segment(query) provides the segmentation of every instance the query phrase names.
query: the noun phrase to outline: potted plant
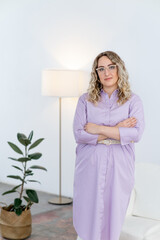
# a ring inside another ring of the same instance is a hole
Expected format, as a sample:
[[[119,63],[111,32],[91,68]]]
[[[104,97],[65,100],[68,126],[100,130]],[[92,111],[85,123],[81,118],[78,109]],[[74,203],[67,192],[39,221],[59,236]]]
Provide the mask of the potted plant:
[[[29,163],[33,161],[37,161],[42,155],[40,152],[30,153],[30,151],[41,143],[45,138],[41,138],[31,143],[33,136],[33,132],[32,130],[28,137],[21,133],[18,133],[17,136],[18,141],[22,144],[24,148],[24,152],[16,145],[11,142],[7,142],[10,146],[16,153],[21,156],[17,158],[8,157],[13,161],[17,163],[11,166],[18,171],[18,175],[9,175],[6,177],[18,180],[20,183],[14,187],[10,190],[3,193],[2,195],[10,194],[13,193],[17,193],[17,198],[13,199],[13,203],[2,207],[1,210],[1,233],[2,237],[9,239],[24,239],[31,235],[32,225],[31,226],[32,221],[30,207],[35,203],[39,202],[38,196],[35,190],[31,189],[25,189],[25,185],[29,182],[40,182],[31,178],[34,176],[33,170],[38,169],[48,171],[43,167],[38,165],[34,165],[28,166],[28,162]]]

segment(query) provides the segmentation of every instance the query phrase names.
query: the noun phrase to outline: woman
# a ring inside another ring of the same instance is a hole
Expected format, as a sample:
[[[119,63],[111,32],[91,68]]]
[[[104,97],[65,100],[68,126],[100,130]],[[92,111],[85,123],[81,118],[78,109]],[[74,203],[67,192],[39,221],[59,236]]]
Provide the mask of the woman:
[[[119,240],[120,234],[134,184],[135,154],[134,143],[141,139],[144,129],[144,114],[142,101],[139,96],[131,91],[128,79],[128,75],[123,61],[117,54],[111,51],[101,52],[95,59],[92,68],[91,78],[87,92],[80,96],[75,113],[73,127],[75,139],[77,144],[76,151],[76,157],[74,181],[73,210],[73,225],[80,239],[85,240]]]

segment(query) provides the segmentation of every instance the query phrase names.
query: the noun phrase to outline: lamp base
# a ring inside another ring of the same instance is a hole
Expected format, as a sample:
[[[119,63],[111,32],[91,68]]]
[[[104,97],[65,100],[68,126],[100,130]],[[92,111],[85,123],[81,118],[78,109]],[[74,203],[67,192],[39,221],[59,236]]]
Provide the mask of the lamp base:
[[[72,198],[62,197],[54,197],[54,198],[48,201],[48,203],[52,204],[61,205],[71,204],[73,202]]]

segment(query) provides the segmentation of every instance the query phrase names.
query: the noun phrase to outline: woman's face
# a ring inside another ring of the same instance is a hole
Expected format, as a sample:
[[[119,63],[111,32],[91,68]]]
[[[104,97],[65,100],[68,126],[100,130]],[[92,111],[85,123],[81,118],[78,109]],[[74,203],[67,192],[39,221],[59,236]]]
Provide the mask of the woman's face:
[[[98,61],[98,67],[96,68],[99,68],[97,71],[100,81],[103,86],[104,91],[105,90],[109,89],[113,89],[113,90],[117,88],[118,86],[117,82],[118,78],[118,73],[117,68],[108,57],[104,56],[102,56]],[[103,68],[100,68],[101,66]]]

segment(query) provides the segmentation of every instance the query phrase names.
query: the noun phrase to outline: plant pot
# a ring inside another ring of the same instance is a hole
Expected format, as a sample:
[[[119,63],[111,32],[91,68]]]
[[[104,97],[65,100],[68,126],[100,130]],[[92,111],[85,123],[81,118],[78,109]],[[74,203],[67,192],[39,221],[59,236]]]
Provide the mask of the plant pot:
[[[14,240],[24,239],[30,236],[31,234],[32,228],[31,223],[32,225],[32,220],[31,213],[30,209],[22,212],[23,213],[19,216],[16,215],[15,212],[11,212],[7,211],[2,208],[0,217],[1,217],[0,221],[1,229],[1,233],[2,237],[9,239],[16,239]]]

